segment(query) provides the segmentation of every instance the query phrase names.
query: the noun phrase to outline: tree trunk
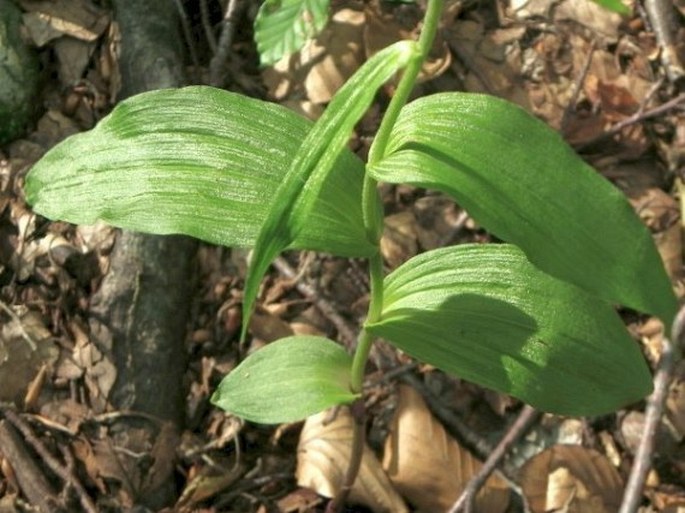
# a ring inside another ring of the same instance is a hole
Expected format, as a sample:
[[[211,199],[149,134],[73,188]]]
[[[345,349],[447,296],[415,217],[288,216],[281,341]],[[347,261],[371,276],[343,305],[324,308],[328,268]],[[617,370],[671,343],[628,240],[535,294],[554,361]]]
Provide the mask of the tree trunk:
[[[169,430],[159,426],[175,425],[175,437],[179,434],[183,417],[184,340],[191,292],[191,265],[196,249],[195,241],[179,236],[165,237],[121,231],[111,256],[111,268],[94,299],[91,309],[91,332],[97,345],[111,357],[117,369],[117,379],[108,400],[119,410],[137,411],[154,420],[149,426],[150,445],[160,442],[155,438],[162,432],[168,437]],[[124,97],[150,90],[180,86],[184,84],[181,39],[174,0],[114,0],[115,18],[121,29],[121,55],[122,93]],[[145,490],[138,499],[140,504],[156,509],[171,504],[176,498],[172,466],[167,463],[156,469],[155,490]],[[173,452],[175,446],[167,440],[163,444]],[[140,430],[140,422],[138,418],[131,430]]]

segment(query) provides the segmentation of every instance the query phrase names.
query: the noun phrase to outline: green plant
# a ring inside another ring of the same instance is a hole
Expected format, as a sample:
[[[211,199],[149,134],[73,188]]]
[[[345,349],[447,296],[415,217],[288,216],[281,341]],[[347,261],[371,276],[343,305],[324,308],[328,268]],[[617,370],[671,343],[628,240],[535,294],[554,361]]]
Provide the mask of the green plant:
[[[255,247],[244,290],[243,340],[261,279],[274,258],[286,248],[317,250],[343,256],[368,258],[371,288],[369,310],[353,357],[328,338],[297,336],[277,341],[247,358],[223,380],[212,399],[215,404],[254,422],[271,423],[297,420],[333,405],[360,404],[364,368],[374,337],[382,337],[416,358],[485,386],[513,395],[546,411],[576,415],[602,414],[644,397],[652,388],[648,367],[611,305],[615,303],[656,315],[670,325],[677,303],[651,237],[621,193],[580,159],[554,131],[519,108],[495,97],[448,92],[406,102],[432,42],[443,1],[430,0],[420,40],[398,42],[375,55],[343,86],[315,125],[278,106],[205,86],[145,93],[122,102],[91,131],[71,137],[48,152],[26,177],[26,196],[36,211],[47,217],[88,224],[100,219],[122,227],[161,234],[182,233],[227,246]],[[419,255],[384,277],[379,245],[383,222],[377,187],[379,181],[438,189],[454,197],[477,221],[508,244],[449,246]],[[365,165],[345,147],[352,129],[372,102],[379,87],[401,70],[402,78],[384,116]]]
[[[262,65],[270,65],[299,50],[311,39],[315,37],[323,30],[327,23],[330,0],[265,0],[262,4],[255,20],[254,27],[255,37]],[[620,0],[591,0],[608,10],[624,15],[630,15],[631,9]],[[386,0],[401,3],[414,3],[414,0]]]

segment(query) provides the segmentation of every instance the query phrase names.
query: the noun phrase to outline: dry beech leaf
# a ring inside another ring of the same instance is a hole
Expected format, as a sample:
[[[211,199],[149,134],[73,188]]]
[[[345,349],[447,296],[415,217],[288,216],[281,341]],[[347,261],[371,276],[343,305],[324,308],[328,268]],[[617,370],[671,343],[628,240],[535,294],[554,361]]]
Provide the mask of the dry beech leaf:
[[[309,488],[326,497],[334,497],[339,490],[349,463],[353,426],[353,420],[347,408],[340,408],[333,420],[329,410],[310,417],[306,421],[300,436],[296,474],[298,486]],[[360,470],[350,495],[350,502],[365,505],[377,513],[408,513],[407,508],[402,498],[398,495],[373,452],[365,446]]]
[[[650,188],[642,191],[628,191],[629,199],[638,214],[652,232],[654,239],[667,271],[672,280],[682,276],[683,259],[682,254],[683,249],[681,227],[678,222],[680,213],[680,204],[670,195],[658,188]]]
[[[419,228],[414,214],[410,211],[406,211],[391,215],[385,218],[384,223],[384,233],[380,243],[381,253],[392,269],[397,267],[418,253],[418,234]]]
[[[617,471],[611,464],[607,458],[596,451],[579,446],[557,445],[546,450],[531,459],[522,467],[519,482],[525,500],[531,513],[543,513],[551,511],[562,511],[566,513],[613,513],[619,510],[623,489],[623,483]]]
[[[388,13],[381,12],[379,5],[368,4],[365,11],[366,19],[363,35],[366,56],[370,57],[384,48],[398,41],[406,39],[416,39],[420,20],[418,16],[414,19],[404,20],[396,14],[394,9]],[[421,70],[418,80],[423,81],[435,78],[443,73],[451,65],[452,55],[446,43],[439,36]]]
[[[438,513],[449,510],[462,491],[465,485],[483,465],[446,433],[441,424],[433,418],[421,396],[410,386],[400,386],[398,406],[391,427],[391,432],[386,441],[383,465],[393,484],[404,497],[421,511]],[[509,490],[507,484],[497,476],[493,476],[487,482],[479,494],[476,504],[476,512],[497,513],[504,512],[509,504]]]
[[[681,361],[676,370],[674,378],[671,384],[666,404],[666,413],[669,420],[681,438],[685,438],[685,361]]]

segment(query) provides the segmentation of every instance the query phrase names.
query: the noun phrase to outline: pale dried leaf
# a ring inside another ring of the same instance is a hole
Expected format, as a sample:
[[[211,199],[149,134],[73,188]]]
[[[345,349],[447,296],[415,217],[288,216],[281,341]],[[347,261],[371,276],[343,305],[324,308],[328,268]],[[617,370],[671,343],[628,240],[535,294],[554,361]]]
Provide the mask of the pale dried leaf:
[[[109,17],[105,11],[95,6],[88,0],[21,0],[21,7],[27,11],[24,20],[27,24],[31,35],[37,45],[41,46],[51,39],[63,35],[67,35],[85,41],[93,41],[103,33],[109,24]]]
[[[388,216],[384,220],[384,232],[380,243],[381,253],[392,269],[397,267],[418,253],[418,236],[419,228],[414,214],[410,211],[406,211]]]
[[[296,474],[298,485],[309,488],[326,497],[333,497],[338,493],[349,463],[353,426],[353,420],[347,408],[341,408],[334,419],[330,420],[331,412],[323,412],[308,418],[301,433],[298,448],[298,458]],[[393,487],[373,452],[365,446],[359,474],[351,491],[350,502],[364,505],[378,513],[404,513],[408,511],[406,506]]]
[[[459,496],[467,482],[478,472],[482,464],[445,432],[444,428],[431,414],[421,396],[411,386],[400,386],[398,405],[385,446],[383,465],[392,482],[401,494],[418,509],[428,512],[436,512],[447,511]],[[487,482],[479,494],[476,505],[477,512],[498,513],[506,511],[509,501],[509,491],[505,482],[494,475]]]
[[[544,451],[527,462],[521,470],[519,482],[525,499],[532,513],[543,513],[551,511],[563,511],[567,513],[613,513],[619,509],[623,491],[623,484],[620,476],[608,459],[596,451],[579,446],[558,445]]]

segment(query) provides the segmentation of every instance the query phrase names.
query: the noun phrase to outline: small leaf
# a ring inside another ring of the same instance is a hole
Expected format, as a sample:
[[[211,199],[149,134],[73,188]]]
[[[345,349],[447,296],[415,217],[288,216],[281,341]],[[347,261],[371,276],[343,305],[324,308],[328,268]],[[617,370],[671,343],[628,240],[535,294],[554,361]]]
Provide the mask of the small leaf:
[[[377,180],[395,183],[406,183],[441,190],[451,195],[480,223],[498,237],[521,247],[532,263],[547,273],[575,284],[606,300],[658,315],[668,324],[673,319],[677,306],[670,282],[648,231],[635,214],[623,194],[581,160],[555,132],[520,108],[501,99],[478,94],[444,93],[422,98],[406,106],[394,128],[386,157],[369,171]]]
[[[354,126],[366,111],[375,97],[377,89],[412,59],[420,57],[416,43],[412,41],[399,41],[371,57],[340,89],[292,159],[292,164],[275,195],[272,205],[255,245],[252,263],[248,272],[244,289],[243,328],[242,338],[244,339],[259,284],[272,260],[305,230],[317,230],[326,233],[329,229],[329,225],[318,218],[318,210],[323,206],[320,197],[322,187],[330,180],[329,176],[340,152],[345,149]],[[345,215],[346,206],[333,199],[327,208],[338,211],[341,216]],[[371,241],[367,239],[367,243],[375,245],[378,241]]]
[[[631,9],[627,6],[620,0],[593,0],[594,2],[608,10],[615,12],[622,15],[631,15]]]
[[[316,36],[324,27],[328,18],[328,9],[330,0],[266,0],[260,8],[255,21],[255,39],[260,56],[261,64],[266,66],[275,63],[283,57],[295,52],[301,48],[307,40]]]
[[[91,131],[73,136],[50,150],[33,168],[27,177],[26,194],[35,211],[49,218],[90,225],[99,219],[123,228],[159,234],[181,233],[226,246],[250,246],[254,244],[270,203],[295,153],[311,127],[311,123],[282,107],[210,87],[188,87],[181,89],[167,89],[141,94],[122,102]],[[363,163],[349,151],[343,151],[322,191],[316,209],[316,222],[302,228],[290,244],[295,248],[324,250],[342,255],[371,254],[374,249],[366,240],[360,205]]]
[[[620,319],[609,305],[574,286],[545,274],[530,263],[516,246],[503,245],[463,245],[426,252],[410,260],[387,277],[383,310],[379,321],[366,327],[374,335],[386,338],[413,357],[473,382],[517,397],[544,411],[568,415],[589,415],[605,413],[640,399],[650,392],[652,384],[649,372],[638,346],[628,335]]]
[[[293,336],[272,343],[252,354],[223,379],[211,400],[217,406],[249,421],[270,424],[296,421],[333,406],[350,403],[358,396],[350,391],[350,374],[352,359],[341,346],[323,337],[309,336]]]

